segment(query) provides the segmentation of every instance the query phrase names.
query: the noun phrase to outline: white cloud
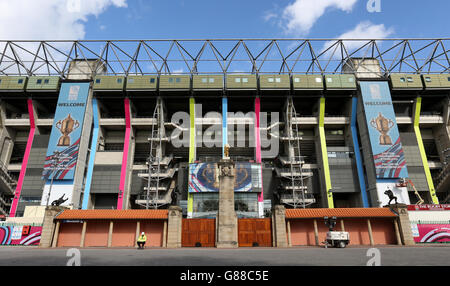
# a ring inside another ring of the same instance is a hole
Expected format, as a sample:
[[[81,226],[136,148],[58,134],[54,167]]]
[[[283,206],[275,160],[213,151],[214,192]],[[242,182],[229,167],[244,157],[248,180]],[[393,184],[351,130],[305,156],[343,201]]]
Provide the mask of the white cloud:
[[[379,25],[374,24],[369,21],[364,21],[360,23],[353,29],[344,33],[337,37],[337,39],[383,39],[388,37],[394,33],[394,28],[386,28],[384,24],[377,24]],[[344,43],[349,52],[353,49],[357,48],[364,44],[364,41],[344,41]],[[335,41],[329,41],[324,44],[323,50],[324,50],[331,46]]]
[[[357,0],[296,0],[295,2],[284,8],[282,15],[282,24],[286,32],[293,34],[307,34],[318,19],[324,14],[327,9],[332,8],[338,9],[347,12],[351,12]]]
[[[127,7],[126,0],[0,0],[0,40],[75,40],[84,39],[86,33],[85,26],[88,21],[88,17],[92,16],[97,17],[104,12],[110,7]],[[13,55],[10,49],[7,49],[5,53],[6,57],[0,66],[0,72],[16,73],[20,71],[24,73],[24,69],[15,65],[10,66]],[[18,56],[23,62],[27,68],[31,67],[34,57],[29,53],[19,48],[15,48]],[[20,44],[21,47],[32,52],[38,50],[39,43],[34,43],[29,42]],[[59,53],[53,53],[52,57],[49,61],[55,60],[61,70],[65,57]],[[71,47],[70,43],[52,43],[52,46],[62,51],[66,51]],[[33,66],[33,72],[40,71],[46,72],[46,69],[42,62]],[[0,42],[0,53],[3,51],[5,44]],[[40,50],[40,55],[42,58],[42,50]]]
[[[126,0],[0,0],[0,39],[7,40],[32,40],[83,39],[86,33],[85,26],[89,16],[98,16],[111,6],[118,7],[127,7]]]

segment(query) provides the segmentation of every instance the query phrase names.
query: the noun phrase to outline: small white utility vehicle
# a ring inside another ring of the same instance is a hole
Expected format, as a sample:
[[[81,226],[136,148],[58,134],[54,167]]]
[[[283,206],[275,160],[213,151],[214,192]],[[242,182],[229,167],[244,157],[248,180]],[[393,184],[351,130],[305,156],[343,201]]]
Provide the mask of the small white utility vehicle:
[[[338,248],[344,248],[348,245],[350,241],[348,232],[340,231],[328,231],[327,234],[325,243],[325,247],[332,246]]]

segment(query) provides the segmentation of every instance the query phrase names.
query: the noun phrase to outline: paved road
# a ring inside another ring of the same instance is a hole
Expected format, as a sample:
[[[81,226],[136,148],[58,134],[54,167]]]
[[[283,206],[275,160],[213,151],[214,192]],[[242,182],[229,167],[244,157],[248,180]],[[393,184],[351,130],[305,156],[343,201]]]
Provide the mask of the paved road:
[[[250,248],[228,249],[200,248],[165,249],[147,249],[143,250],[131,249],[106,249],[98,248],[80,249],[80,261],[82,266],[120,266],[124,265],[131,266],[364,266],[373,256],[366,256],[369,248],[355,247],[348,247],[344,249],[324,248],[287,248],[283,249],[269,248]],[[412,247],[379,247],[380,253],[381,266],[450,266],[450,245],[440,246]],[[68,249],[41,249],[34,247],[12,247],[0,247],[0,266],[64,266],[72,256],[67,256]]]

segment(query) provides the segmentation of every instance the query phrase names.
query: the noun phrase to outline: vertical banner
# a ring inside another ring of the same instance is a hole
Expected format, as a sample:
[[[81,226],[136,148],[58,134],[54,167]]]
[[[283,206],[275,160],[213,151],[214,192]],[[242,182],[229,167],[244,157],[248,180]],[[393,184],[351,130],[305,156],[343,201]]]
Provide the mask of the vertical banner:
[[[322,155],[323,172],[324,172],[326,192],[328,204],[328,208],[334,208],[334,202],[332,190],[330,171],[329,167],[328,158],[324,125],[325,109],[325,98],[321,96],[320,100],[319,113],[319,128],[318,126],[319,132],[320,144]]]
[[[227,117],[228,105],[228,101],[226,97],[223,97],[222,100],[222,156],[224,159],[225,155],[225,147],[228,143],[228,136]]]
[[[119,210],[123,209],[124,196],[125,192],[125,188],[126,178],[128,166],[128,158],[129,150],[131,135],[131,125],[130,102],[128,97],[124,99],[125,115],[126,128],[125,133],[123,153],[120,179],[119,186],[119,191],[117,205],[117,209]]]
[[[257,163],[261,164],[260,173],[262,179],[262,159],[261,148],[260,127],[260,98],[256,96],[255,101],[255,151],[256,163]],[[261,192],[258,196],[258,216],[261,218],[265,217],[264,216],[264,197],[263,188],[261,185]]]
[[[189,163],[194,163],[194,162],[196,158],[196,144],[195,115],[195,100],[192,96],[189,100],[190,120],[190,128],[189,130],[190,134],[189,155]],[[193,199],[193,195],[189,192],[188,191],[188,196],[187,198],[188,202],[187,209],[187,214],[188,218],[192,218],[193,212],[193,206],[194,202]]]
[[[34,115],[34,110],[33,103],[32,99],[28,99],[27,102],[28,110],[29,114],[30,128],[28,139],[25,151],[19,176],[12,204],[10,210],[10,217],[15,217],[17,208],[18,206],[24,179],[25,177],[28,161],[32,146],[36,127]]]
[[[408,178],[407,168],[397,125],[391,97],[388,84],[387,82],[360,82],[362,97],[366,119],[375,166],[377,179]]]
[[[353,96],[352,100],[352,104],[351,127],[351,131],[354,150],[355,158],[357,169],[358,177],[361,193],[362,202],[364,207],[368,209],[369,205],[365,180],[363,164],[361,157],[356,124],[357,112],[357,108],[358,98]]]
[[[88,209],[90,194],[91,185],[92,181],[95,159],[99,135],[99,112],[96,98],[92,99],[93,121],[94,125],[90,150],[89,160],[85,186],[82,204],[82,209]]]
[[[43,179],[48,180],[54,179],[61,180],[73,180],[76,168],[81,137],[89,90],[90,83],[62,83],[49,142],[46,157],[43,174]]]

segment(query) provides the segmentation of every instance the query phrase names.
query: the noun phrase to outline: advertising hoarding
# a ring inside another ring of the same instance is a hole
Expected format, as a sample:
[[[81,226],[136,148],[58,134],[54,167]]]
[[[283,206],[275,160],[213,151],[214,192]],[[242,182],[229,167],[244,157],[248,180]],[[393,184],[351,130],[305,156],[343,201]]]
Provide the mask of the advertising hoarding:
[[[42,226],[0,226],[0,245],[26,245],[24,246],[33,245],[39,245],[41,237],[42,230]]]
[[[43,179],[49,180],[53,179],[62,180],[73,180],[77,162],[80,143],[89,90],[90,83],[62,83],[49,142],[47,151],[43,174]]]
[[[442,242],[449,243],[450,241],[450,224],[418,224],[412,223],[411,225],[414,241],[418,243],[444,243]]]
[[[387,82],[373,81],[363,82],[360,83],[364,109],[370,141],[376,172],[377,179],[408,178],[406,162],[398,129],[394,110],[388,84]]]

